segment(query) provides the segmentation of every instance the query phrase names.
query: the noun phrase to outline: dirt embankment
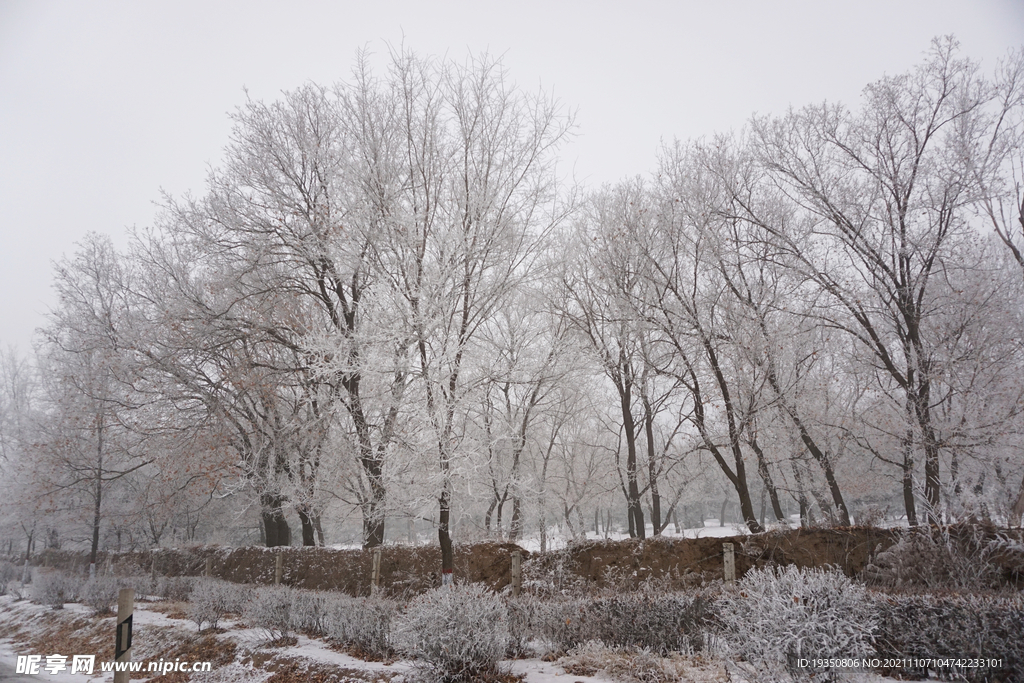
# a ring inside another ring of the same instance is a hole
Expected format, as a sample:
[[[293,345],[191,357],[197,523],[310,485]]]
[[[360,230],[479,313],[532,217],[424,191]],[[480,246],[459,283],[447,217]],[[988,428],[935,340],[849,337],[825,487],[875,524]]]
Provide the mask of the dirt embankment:
[[[99,553],[98,571],[117,575],[150,574],[169,576],[198,576],[205,573],[209,558],[212,576],[239,583],[270,584],[274,582],[277,555],[282,556],[282,583],[293,587],[339,591],[354,595],[366,595],[370,592],[372,552],[365,550],[341,550],[319,547],[253,547],[231,548],[215,546],[201,546],[179,549],[163,548],[152,550],[118,553]],[[384,546],[381,550],[380,584],[388,594],[419,593],[441,584],[440,574],[441,556],[439,547]],[[510,583],[510,554],[521,548],[512,544],[482,543],[469,546],[456,546],[454,572],[457,577],[475,583],[482,582],[499,591]],[[76,573],[87,572],[88,554],[81,552],[48,550],[32,559],[33,563]]]
[[[836,566],[851,576],[859,575],[875,553],[894,545],[898,533],[889,530],[865,527],[837,529],[799,529],[746,536],[679,539],[660,537],[644,540],[596,541],[575,545],[565,550],[538,557],[537,562],[550,566],[562,561],[572,573],[600,586],[629,577],[638,582],[649,578],[666,580],[672,585],[678,587],[723,575],[723,543],[733,543],[737,577],[741,576],[753,567],[771,563],[804,567]]]
[[[734,543],[737,577],[752,568],[771,564],[810,567],[834,566],[851,576],[860,576],[878,554],[896,544],[903,534],[920,533],[869,527],[843,528],[799,529],[738,537],[686,539],[659,537],[645,540],[593,541],[575,544],[564,550],[532,555],[522,550],[525,559],[530,559],[527,575],[567,575],[597,586],[661,579],[676,588],[723,576],[723,543]],[[295,587],[341,591],[353,595],[367,595],[370,591],[372,551],[290,547],[269,549],[260,547],[230,548],[207,546],[193,548],[101,554],[98,569],[106,572],[108,559],[113,573],[122,575],[154,572],[166,576],[196,576],[204,573],[209,557],[213,576],[241,583],[268,584],[274,581],[276,556],[283,556],[283,583]],[[386,594],[414,594],[440,585],[440,550],[436,547],[384,546],[382,551],[380,584]],[[511,552],[522,549],[512,544],[486,543],[455,547],[455,578],[485,584],[499,591],[511,581]],[[35,563],[81,573],[88,567],[85,553],[48,550],[35,558]],[[1020,583],[1020,571],[1007,566],[1007,584]],[[977,536],[979,526],[946,536]],[[1021,538],[1020,530],[999,532]]]

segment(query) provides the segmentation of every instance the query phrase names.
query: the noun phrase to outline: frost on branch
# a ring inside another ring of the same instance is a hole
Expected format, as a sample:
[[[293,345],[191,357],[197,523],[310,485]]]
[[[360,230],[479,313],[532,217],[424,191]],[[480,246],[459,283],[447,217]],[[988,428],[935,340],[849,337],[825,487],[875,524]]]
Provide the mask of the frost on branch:
[[[225,581],[208,578],[201,578],[194,582],[189,598],[190,605],[187,613],[190,620],[196,623],[200,631],[205,623],[208,627],[216,628],[220,620],[228,613],[241,613],[246,605],[246,592],[244,587]]]
[[[377,597],[357,598],[342,596],[329,601],[325,608],[327,624],[326,632],[329,637],[340,644],[353,649],[364,656],[368,655],[374,658],[386,658],[392,654],[391,633],[392,618],[398,611],[398,604],[392,600]]]
[[[409,605],[396,630],[396,642],[400,650],[422,661],[440,681],[470,681],[477,675],[496,672],[509,644],[508,617],[506,607],[500,598],[479,584],[471,584],[438,589],[417,597]]]
[[[723,596],[719,603],[723,637],[731,653],[765,668],[769,673],[786,671],[795,675],[816,673],[811,666],[798,666],[798,659],[867,657],[873,654],[872,633],[877,622],[865,588],[839,572],[789,567],[781,568],[751,569],[740,582],[736,592]]]
[[[251,600],[246,604],[243,613],[243,617],[252,627],[262,629],[267,632],[269,640],[276,640],[287,636],[291,620],[290,616],[292,600],[291,590],[282,586],[266,587],[257,589]]]
[[[56,609],[62,609],[65,603],[76,601],[83,582],[77,578],[58,571],[38,571],[33,581],[33,602],[48,605]]]

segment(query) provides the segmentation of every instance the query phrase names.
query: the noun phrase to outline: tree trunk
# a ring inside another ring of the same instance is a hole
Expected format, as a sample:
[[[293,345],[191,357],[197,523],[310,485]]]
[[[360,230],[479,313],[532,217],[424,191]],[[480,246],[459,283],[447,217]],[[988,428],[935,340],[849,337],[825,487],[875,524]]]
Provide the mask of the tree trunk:
[[[266,533],[266,547],[290,546],[290,528],[283,513],[282,506],[284,499],[280,494],[262,494],[261,499],[262,506],[261,515]]]
[[[310,513],[300,508],[296,510],[300,518],[302,537],[302,546],[315,546],[315,532]]]
[[[319,514],[317,514],[312,517],[314,527],[316,531],[318,542],[319,547],[325,547],[325,539],[321,524],[321,518]]]
[[[764,526],[764,493],[767,491],[772,505],[773,513],[778,521],[784,521],[785,517],[781,507],[777,489],[775,486],[767,465],[767,459],[756,439],[751,437],[750,444],[756,455],[758,460],[758,472],[762,479],[764,486],[762,493],[762,504],[761,525]]]
[[[514,543],[518,543],[522,528],[521,498],[516,494],[513,498],[513,505],[512,518],[510,522],[509,538],[509,542]]]
[[[719,520],[720,522],[719,526],[724,528],[726,520],[725,517],[728,503],[728,499],[724,497],[721,507]]]
[[[918,522],[913,487],[913,470],[914,466],[912,434],[909,429],[904,439],[903,450],[904,457],[902,467],[902,489],[905,508],[907,518],[909,526],[917,526]]]
[[[486,535],[489,539],[492,535],[492,530],[491,526],[492,522],[492,516],[498,503],[497,496],[492,496],[489,506],[485,514],[484,521]]]
[[[645,526],[638,485],[637,473],[636,428],[632,413],[631,398],[631,391],[629,386],[630,378],[625,377],[619,390],[620,396],[620,407],[623,420],[623,429],[627,447],[627,489],[626,493],[627,503],[627,512],[629,519],[630,536],[643,539],[645,535]]]
[[[766,503],[766,487],[762,485],[762,489],[760,499],[760,511],[759,520],[761,525],[764,526],[765,525]]]
[[[363,548],[368,549],[382,545],[384,541],[385,529],[385,487],[383,481],[383,475],[382,464],[379,459],[371,456],[364,456],[362,464],[370,485],[370,499],[363,504]],[[366,451],[372,453],[371,449]]]
[[[446,471],[439,503],[439,516],[438,535],[442,558],[442,586],[453,585],[453,570],[454,564],[453,547],[450,530],[451,484]]]
[[[94,501],[95,503],[94,510],[90,559],[90,566],[94,567],[97,561],[98,548],[100,533],[103,466],[103,419],[102,413],[98,416],[97,431],[97,463]]]
[[[648,462],[648,472],[651,494],[651,518],[653,526],[652,535],[656,536],[660,535],[662,530],[661,503],[658,487],[658,471],[656,465],[656,461],[653,428],[654,417],[652,408],[645,396],[644,401],[645,413],[644,417],[645,437],[647,442]]]

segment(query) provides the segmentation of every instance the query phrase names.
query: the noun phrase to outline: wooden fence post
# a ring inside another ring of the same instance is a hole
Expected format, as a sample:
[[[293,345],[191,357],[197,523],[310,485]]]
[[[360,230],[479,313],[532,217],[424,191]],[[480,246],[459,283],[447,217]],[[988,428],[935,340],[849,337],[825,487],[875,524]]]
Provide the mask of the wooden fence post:
[[[205,574],[203,574],[207,577],[212,577],[212,573],[213,559],[212,557],[207,557],[206,559]]]
[[[734,547],[732,543],[723,543],[723,561],[724,579],[726,584],[732,586],[735,582],[735,564]]]
[[[132,628],[132,617],[134,602],[134,590],[129,588],[119,590],[118,601],[118,610],[116,623],[115,644],[115,662],[131,662]],[[114,683],[129,683],[130,672],[118,670],[114,674]]]
[[[511,554],[511,576],[512,594],[514,597],[520,594],[522,583],[522,555],[520,551],[513,551]]]
[[[283,577],[283,563],[284,557],[283,552],[277,552],[275,560],[275,576],[274,581],[275,585],[280,585]]]
[[[371,575],[371,595],[375,595],[379,591],[380,585],[380,573],[381,565],[382,549],[378,546],[373,549]]]

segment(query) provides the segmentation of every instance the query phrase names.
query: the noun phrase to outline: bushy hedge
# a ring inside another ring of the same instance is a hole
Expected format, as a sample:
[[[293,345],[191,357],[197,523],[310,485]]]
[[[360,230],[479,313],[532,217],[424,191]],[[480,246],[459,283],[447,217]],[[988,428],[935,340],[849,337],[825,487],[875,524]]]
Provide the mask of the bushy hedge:
[[[297,589],[293,591],[290,612],[291,627],[296,630],[316,635],[326,635],[328,620],[328,606],[333,598],[331,594],[321,591],[303,590]]]
[[[752,569],[739,581],[735,590],[725,593],[719,601],[719,617],[723,639],[732,653],[760,666],[767,671],[803,675],[817,671],[832,672],[834,667],[813,668],[799,660],[865,658],[873,654],[872,637],[876,620],[864,586],[855,582],[840,572],[817,569],[800,569],[790,566],[783,568]]]
[[[80,591],[84,582],[80,578],[54,570],[42,570],[36,569],[32,584],[32,600],[37,603],[51,606],[55,609],[62,609],[65,603],[78,601]]]
[[[468,584],[435,589],[412,600],[400,617],[394,635],[398,649],[422,662],[429,670],[435,680],[445,682],[468,681],[479,675],[494,674],[509,645],[508,617],[507,610],[501,598],[479,584]]]
[[[593,640],[612,648],[645,648],[660,654],[676,651],[693,653],[705,650],[714,617],[714,601],[707,593],[678,593],[656,594],[639,591],[612,597],[553,599],[532,599],[532,604],[523,600],[512,604],[514,634],[523,641],[529,633],[548,639],[556,650],[564,652]]]
[[[197,624],[200,631],[204,623],[211,627],[216,628],[220,620],[228,613],[241,613],[245,608],[248,602],[248,592],[243,586],[216,579],[203,577],[194,581],[189,596],[188,618]]]
[[[327,635],[338,643],[375,658],[387,658],[394,652],[391,635],[392,619],[399,611],[399,605],[391,599],[380,597],[358,598],[343,596],[331,600],[327,606]]]
[[[874,594],[871,600],[873,610],[878,616],[876,635],[876,649],[879,657],[895,659],[956,658],[976,658],[986,660],[999,660],[999,666],[963,667],[935,667],[931,672],[949,679],[979,681],[1024,681],[1024,599],[1021,595],[1007,596],[960,594],[936,595],[896,595]],[[925,674],[925,670],[909,670],[892,673]]]
[[[283,586],[259,587],[244,605],[242,612],[243,617],[250,626],[264,630],[271,640],[287,636],[291,623],[292,589]]]
[[[92,608],[96,614],[104,614],[111,611],[112,606],[116,605],[120,588],[120,584],[115,578],[107,576],[99,576],[86,581],[80,588],[78,597],[82,604]]]
[[[193,586],[198,579],[195,577],[186,577],[180,576],[176,577],[160,576],[157,579],[152,589],[153,594],[170,601],[179,602],[187,601],[191,594]]]
[[[0,561],[0,595],[7,594],[9,584],[17,580],[21,573],[17,567],[12,563],[7,561]]]

